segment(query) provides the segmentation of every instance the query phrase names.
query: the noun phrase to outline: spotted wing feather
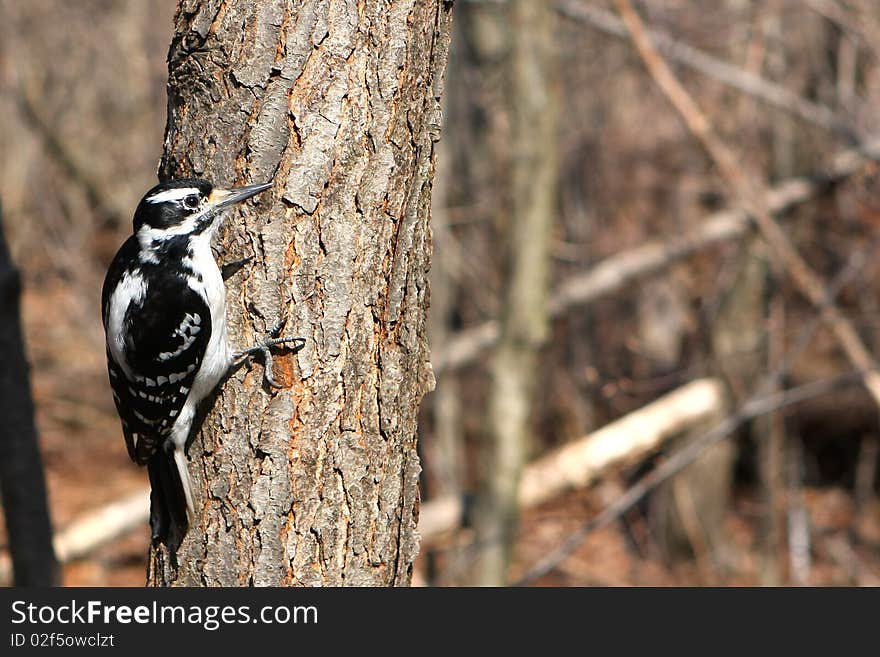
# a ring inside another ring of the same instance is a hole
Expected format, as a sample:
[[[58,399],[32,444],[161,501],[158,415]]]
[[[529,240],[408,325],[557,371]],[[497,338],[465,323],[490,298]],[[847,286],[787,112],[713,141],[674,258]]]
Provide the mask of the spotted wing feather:
[[[186,401],[203,358],[211,333],[210,311],[202,297],[189,287],[184,278],[151,277],[146,273],[147,290],[141,303],[131,303],[125,312],[124,339],[128,375],[121,363],[117,363],[108,349],[108,367],[114,400],[121,420],[130,457],[139,464],[146,463],[168,436]]]

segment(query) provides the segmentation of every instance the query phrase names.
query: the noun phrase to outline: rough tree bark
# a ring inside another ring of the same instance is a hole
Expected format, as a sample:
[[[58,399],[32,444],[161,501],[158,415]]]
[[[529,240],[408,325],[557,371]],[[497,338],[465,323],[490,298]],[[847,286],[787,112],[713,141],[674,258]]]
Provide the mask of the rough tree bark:
[[[38,446],[28,364],[25,355],[19,308],[21,286],[19,273],[13,265],[7,248],[0,215],[0,356],[3,364],[0,368],[0,415],[3,419],[3,430],[0,436],[0,486],[13,566],[14,581],[17,586],[51,586],[59,583],[59,570],[52,543],[52,533],[43,468]]]
[[[231,339],[237,345],[249,344],[283,322],[283,334],[307,337],[304,350],[275,357],[275,375],[284,385],[279,391],[264,387],[262,364],[242,368],[223,386],[190,451],[190,468],[197,494],[197,517],[173,564],[163,547],[151,549],[147,583],[154,585],[407,585],[418,546],[417,536],[419,463],[416,451],[416,417],[419,401],[433,383],[425,334],[430,239],[429,218],[434,145],[439,136],[440,100],[452,3],[439,0],[378,1],[330,0],[181,0],[175,19],[175,31],[169,54],[168,119],[160,178],[200,175],[225,184],[272,180],[276,185],[252,208],[229,218],[221,247],[222,262],[253,258],[227,282]]]

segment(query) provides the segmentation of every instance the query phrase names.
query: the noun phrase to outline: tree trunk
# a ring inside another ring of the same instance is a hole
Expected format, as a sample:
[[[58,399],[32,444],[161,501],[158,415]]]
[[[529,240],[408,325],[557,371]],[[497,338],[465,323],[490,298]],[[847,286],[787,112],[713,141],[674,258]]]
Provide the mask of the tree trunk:
[[[223,387],[190,450],[190,469],[196,492],[196,518],[174,564],[162,547],[151,549],[148,577],[150,585],[408,585],[417,549],[419,463],[416,451],[416,415],[422,395],[434,385],[424,331],[430,244],[429,216],[434,146],[439,137],[440,101],[452,3],[439,0],[380,2],[181,0],[169,55],[168,118],[160,178],[200,175],[224,184],[273,180],[275,184],[245,216],[230,216],[221,248],[222,262],[253,258],[227,282],[231,342],[247,346],[284,321],[283,334],[307,337],[305,349],[275,357],[275,376],[284,385],[279,391],[264,386],[262,363],[240,369]]]
[[[669,558],[696,556],[705,584],[713,584],[729,559],[730,547],[724,526],[724,518],[731,502],[736,454],[735,444],[728,440],[711,446],[692,464],[667,484],[657,490],[652,501],[652,514],[657,528],[661,551]],[[741,404],[757,386],[766,361],[765,303],[767,264],[757,237],[745,241],[734,265],[736,273],[721,302],[712,324],[711,347],[715,365],[726,384],[730,398]],[[698,437],[723,417],[712,418],[706,426],[697,428],[682,439],[682,446]],[[753,424],[756,432],[765,432],[766,423],[760,419]]]
[[[0,415],[3,419],[3,431],[0,440],[0,485],[14,573],[14,581],[17,586],[50,586],[58,584],[59,572],[52,542],[52,534],[42,462],[38,446],[29,374],[20,322],[20,278],[7,249],[0,216],[0,356],[3,364],[0,368]]]
[[[556,124],[557,109],[552,80],[553,8],[541,0],[514,0],[510,6],[511,51],[509,56],[511,133],[510,210],[506,234],[508,259],[499,342],[493,359],[488,414],[488,433],[482,452],[482,471],[474,522],[479,553],[474,582],[483,585],[505,585],[518,516],[518,493],[521,474],[527,458],[538,351],[547,338],[549,327],[547,304],[549,272],[549,238],[556,201],[557,177]]]

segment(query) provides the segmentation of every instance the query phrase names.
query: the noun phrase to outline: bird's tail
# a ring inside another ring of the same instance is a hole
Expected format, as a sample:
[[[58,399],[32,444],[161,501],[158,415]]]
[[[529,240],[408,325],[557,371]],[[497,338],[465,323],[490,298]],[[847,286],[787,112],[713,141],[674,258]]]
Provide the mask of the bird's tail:
[[[151,458],[147,464],[151,488],[151,509],[150,520],[153,544],[163,543],[174,556],[189,528],[189,518],[193,510],[192,488],[182,447],[177,449],[169,440],[166,444],[168,449],[159,449]]]

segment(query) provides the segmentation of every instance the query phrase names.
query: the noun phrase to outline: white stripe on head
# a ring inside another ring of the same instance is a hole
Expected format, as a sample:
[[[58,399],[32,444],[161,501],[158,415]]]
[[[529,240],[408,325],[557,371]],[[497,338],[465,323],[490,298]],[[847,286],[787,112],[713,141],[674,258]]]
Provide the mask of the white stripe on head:
[[[142,250],[146,250],[156,242],[160,242],[181,235],[187,235],[195,231],[198,221],[204,215],[204,211],[188,217],[178,224],[165,228],[154,228],[146,224],[138,230],[137,235]]]
[[[150,262],[157,260],[152,252],[153,248],[163,241],[180,236],[194,233],[199,224],[208,214],[217,211],[212,206],[205,206],[198,212],[189,216],[178,224],[164,228],[154,228],[145,223],[136,233],[141,249],[141,261]],[[203,238],[210,242],[213,235],[222,223],[222,212],[211,219],[211,225],[207,226],[197,237]]]
[[[175,188],[156,193],[145,199],[148,203],[161,203],[169,201],[175,201],[180,200],[190,195],[200,195],[200,190],[196,188],[187,187],[185,188]]]

